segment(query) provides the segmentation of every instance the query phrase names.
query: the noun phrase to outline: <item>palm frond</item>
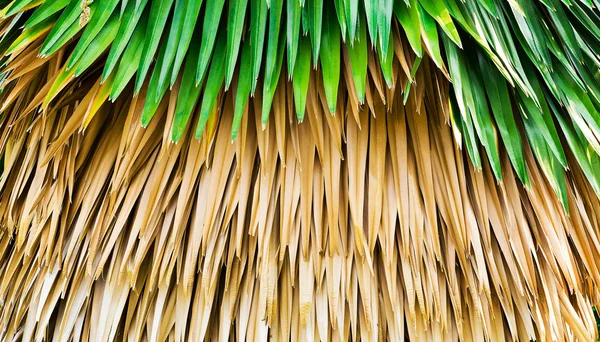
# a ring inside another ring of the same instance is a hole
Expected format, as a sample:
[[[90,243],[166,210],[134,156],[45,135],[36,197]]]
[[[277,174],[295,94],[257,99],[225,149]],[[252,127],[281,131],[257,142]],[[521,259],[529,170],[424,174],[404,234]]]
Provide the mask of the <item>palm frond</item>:
[[[528,178],[520,145],[523,138],[530,141],[546,177],[553,179],[554,189],[565,205],[564,170],[568,168],[561,137],[571,135],[574,145],[593,150],[593,157],[575,158],[578,163],[596,164],[591,160],[600,153],[598,109],[600,93],[597,70],[600,65],[600,20],[591,0],[571,2],[548,1],[502,2],[495,0],[458,2],[454,0],[375,2],[341,1],[325,4],[321,1],[220,1],[183,0],[141,1],[96,0],[92,2],[15,0],[4,7],[3,51],[14,59],[30,44],[43,40],[39,54],[45,57],[63,50],[68,56],[65,73],[76,67],[75,75],[79,75],[96,63],[103,63],[103,81],[115,74],[110,93],[113,99],[120,95],[130,80],[134,79],[136,94],[147,81],[152,94],[147,94],[142,122],[145,126],[152,119],[161,100],[187,67],[195,76],[195,87],[186,79],[183,89],[187,101],[181,101],[176,108],[178,120],[173,127],[172,140],[178,140],[197,102],[206,107],[197,124],[199,135],[220,89],[229,90],[236,69],[250,68],[253,95],[259,78],[263,79],[263,125],[268,119],[279,74],[298,75],[298,81],[306,85],[309,63],[295,64],[302,35],[308,36],[310,43],[302,45],[299,53],[312,56],[310,64],[320,69],[329,109],[335,112],[342,63],[353,62],[353,83],[358,97],[363,103],[367,51],[373,49],[378,58],[373,67],[380,67],[387,86],[391,88],[399,70],[404,71],[403,88],[408,93],[413,82],[406,60],[399,56],[400,37],[406,40],[416,56],[422,57],[424,50],[453,81],[452,94],[460,122],[455,123],[476,167],[480,167],[477,145],[483,146],[498,180],[502,178],[498,157],[500,140],[507,148],[509,158],[521,181],[527,186]],[[296,110],[298,119],[302,119],[307,87],[298,85],[294,98],[300,103]],[[518,135],[513,122],[520,118],[528,128],[524,137]],[[597,185],[597,172],[587,172],[588,181]],[[242,61],[243,41],[248,45],[246,61]],[[56,96],[56,91],[48,94],[45,105]],[[65,77],[59,77],[56,82],[65,82]]]

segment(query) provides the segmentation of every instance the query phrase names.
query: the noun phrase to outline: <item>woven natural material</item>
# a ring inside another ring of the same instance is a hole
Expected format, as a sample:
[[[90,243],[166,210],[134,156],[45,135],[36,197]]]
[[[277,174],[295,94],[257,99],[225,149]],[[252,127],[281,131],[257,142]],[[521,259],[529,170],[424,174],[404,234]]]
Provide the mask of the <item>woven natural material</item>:
[[[0,115],[0,340],[5,341],[317,341],[459,341],[597,340],[594,306],[600,304],[600,190],[599,68],[600,24],[596,3],[548,1],[348,1],[178,0],[0,0],[0,36],[2,93]]]

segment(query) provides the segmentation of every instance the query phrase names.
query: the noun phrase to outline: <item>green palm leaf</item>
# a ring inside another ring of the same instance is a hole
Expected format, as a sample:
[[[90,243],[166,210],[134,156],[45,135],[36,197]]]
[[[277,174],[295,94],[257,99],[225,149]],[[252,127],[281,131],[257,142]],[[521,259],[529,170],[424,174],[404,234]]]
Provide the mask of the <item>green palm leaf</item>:
[[[95,70],[94,63],[102,63],[102,82],[113,76],[110,97],[113,101],[123,93],[133,77],[135,94],[147,81],[150,88],[145,97],[144,124],[148,123],[167,90],[181,79],[177,104],[174,117],[173,140],[180,139],[193,108],[200,107],[200,134],[221,89],[221,72],[226,93],[233,80],[237,78],[234,125],[239,125],[241,112],[262,81],[262,123],[267,122],[283,66],[278,63],[285,57],[287,73],[293,84],[297,118],[303,121],[311,72],[306,63],[312,63],[322,76],[325,99],[331,112],[336,110],[341,77],[346,69],[341,65],[350,64],[349,75],[359,103],[365,103],[371,83],[368,75],[370,54],[374,52],[386,86],[392,90],[398,82],[402,85],[400,97],[406,104],[416,84],[414,78],[421,61],[432,60],[445,74],[447,64],[452,84],[450,94],[457,107],[453,117],[456,133],[463,138],[476,166],[480,165],[479,144],[483,147],[496,177],[503,178],[498,152],[505,148],[512,166],[523,183],[529,185],[529,179],[522,147],[524,143],[541,147],[535,158],[548,158],[546,176],[553,176],[556,191],[560,193],[561,187],[553,170],[555,163],[568,170],[567,150],[590,148],[596,156],[600,151],[600,120],[596,114],[600,106],[600,16],[592,1],[561,2],[557,0],[505,2],[494,0],[377,1],[339,0],[329,3],[318,0],[239,0],[227,2],[227,14],[224,0],[205,2],[201,0],[99,0],[87,3],[76,0],[15,0],[2,5],[3,14],[21,21],[4,29],[0,44],[7,55],[17,55],[43,38],[38,55],[51,56],[64,49],[69,53],[67,68],[76,68],[74,75],[80,77]],[[568,129],[570,138],[577,132],[585,141],[561,140]],[[215,55],[223,34],[226,40],[223,54]],[[419,58],[406,59],[407,47]],[[207,74],[210,82],[203,86]],[[554,100],[559,106],[548,106]]]

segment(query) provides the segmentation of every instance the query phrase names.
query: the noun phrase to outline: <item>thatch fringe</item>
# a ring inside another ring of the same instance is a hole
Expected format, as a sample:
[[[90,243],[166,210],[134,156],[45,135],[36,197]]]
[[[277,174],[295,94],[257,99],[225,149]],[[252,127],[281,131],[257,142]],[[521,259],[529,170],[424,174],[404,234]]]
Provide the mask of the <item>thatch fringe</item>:
[[[447,96],[449,82],[426,57],[403,104],[408,72],[395,62],[393,88],[386,88],[374,60],[370,64],[365,105],[358,104],[348,66],[343,74],[336,113],[330,116],[318,70],[312,72],[305,121],[298,124],[293,111],[293,88],[281,77],[273,102],[271,120],[262,128],[260,90],[248,102],[237,139],[231,143],[234,94],[222,91],[201,139],[195,139],[189,125],[179,143],[172,143],[170,133],[179,84],[166,96],[146,129],[139,126],[144,89],[139,97],[125,95],[105,105],[108,87],[100,83],[97,67],[67,84],[42,113],[37,111],[65,60],[63,51],[44,59],[21,57],[13,63],[11,77],[20,79],[3,92],[4,117],[0,122],[0,154],[4,156],[0,175],[0,335],[2,340],[177,340],[313,340],[450,340],[590,340],[598,338],[591,306],[600,303],[599,238],[600,202],[575,161],[567,174],[569,214],[565,210],[526,145],[524,150],[532,187],[526,190],[516,178],[505,151],[501,151],[503,181],[497,183],[485,159],[482,170],[474,170],[466,153],[455,142]]]

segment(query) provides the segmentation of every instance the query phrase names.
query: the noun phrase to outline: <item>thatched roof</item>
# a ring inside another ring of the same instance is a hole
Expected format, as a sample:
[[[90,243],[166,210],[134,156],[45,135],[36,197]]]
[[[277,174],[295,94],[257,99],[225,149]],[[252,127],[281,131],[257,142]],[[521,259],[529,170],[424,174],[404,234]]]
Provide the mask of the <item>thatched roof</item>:
[[[598,338],[593,306],[600,303],[600,220],[598,138],[600,24],[597,8],[584,2],[467,0],[387,2],[318,1],[194,0],[54,0],[0,0],[0,36],[2,93],[0,115],[0,340],[159,340],[369,340],[570,340],[589,341]]]

